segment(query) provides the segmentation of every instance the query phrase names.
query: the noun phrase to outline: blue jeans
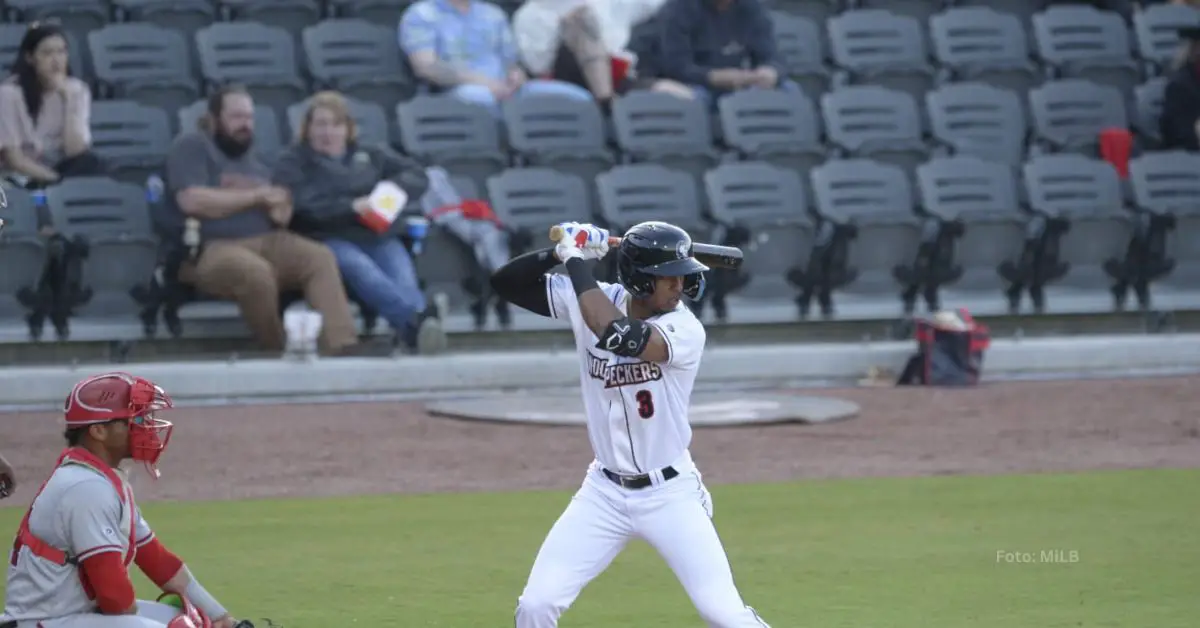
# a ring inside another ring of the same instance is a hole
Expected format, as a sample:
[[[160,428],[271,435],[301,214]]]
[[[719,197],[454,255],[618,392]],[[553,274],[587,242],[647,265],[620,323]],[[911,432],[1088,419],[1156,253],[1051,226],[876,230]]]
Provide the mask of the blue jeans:
[[[374,310],[398,332],[403,331],[415,324],[417,314],[425,311],[427,307],[425,296],[419,286],[414,264],[405,247],[398,239],[390,238],[368,245],[361,245],[342,240],[328,240],[324,243],[332,250],[344,282],[357,298]]]
[[[712,109],[716,107],[718,96],[714,96],[714,92],[709,87],[698,85],[689,85],[696,99],[705,104],[708,108]],[[796,82],[790,79],[785,78],[781,79],[776,89],[789,92],[799,92],[803,90]]]
[[[528,95],[552,95],[563,96],[580,100],[593,100],[593,95],[587,90],[575,84],[560,81],[537,79],[532,79],[523,84],[513,97],[517,98]],[[501,106],[487,86],[468,84],[458,86],[447,92],[463,102],[485,106],[492,110],[496,116],[501,116]]]

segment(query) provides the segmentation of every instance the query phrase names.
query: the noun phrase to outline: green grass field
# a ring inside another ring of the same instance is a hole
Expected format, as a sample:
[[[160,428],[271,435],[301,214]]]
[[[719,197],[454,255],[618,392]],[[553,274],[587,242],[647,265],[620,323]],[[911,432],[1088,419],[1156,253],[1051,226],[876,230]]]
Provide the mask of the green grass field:
[[[717,524],[725,540],[742,593],[775,628],[1035,628],[1074,627],[1191,628],[1200,624],[1200,533],[1200,470],[1110,472],[1064,475],[819,481],[766,485],[713,487]],[[212,592],[242,617],[269,617],[289,628],[395,626],[510,627],[514,603],[543,535],[564,506],[568,493],[465,494],[219,503],[153,503],[144,510],[164,541],[181,553]],[[700,619],[666,567],[646,545],[634,544],[582,594],[560,623],[566,628],[701,626]],[[15,530],[21,511],[0,508],[0,529]],[[1007,562],[999,552],[1027,553],[1034,562]],[[1043,561],[1043,551],[1059,550],[1064,561]],[[153,588],[139,578],[142,597],[153,596]]]

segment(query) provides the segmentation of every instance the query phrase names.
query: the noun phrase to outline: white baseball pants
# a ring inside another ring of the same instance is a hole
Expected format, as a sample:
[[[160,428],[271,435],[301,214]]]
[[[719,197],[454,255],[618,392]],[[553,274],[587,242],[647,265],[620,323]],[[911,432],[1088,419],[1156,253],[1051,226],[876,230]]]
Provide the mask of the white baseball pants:
[[[735,584],[725,550],[712,521],[712,499],[698,471],[690,471],[654,486],[633,490],[618,486],[593,467],[561,516],[552,527],[538,553],[515,613],[516,628],[553,628],[584,587],[606,569],[632,538],[641,538],[653,546],[671,568],[705,622],[712,628],[769,628],[754,610],[744,603]]]
[[[138,600],[138,615],[102,615],[93,613],[72,615],[49,620],[20,622],[18,628],[94,628],[163,628],[180,613],[177,608],[168,605],[150,601]]]

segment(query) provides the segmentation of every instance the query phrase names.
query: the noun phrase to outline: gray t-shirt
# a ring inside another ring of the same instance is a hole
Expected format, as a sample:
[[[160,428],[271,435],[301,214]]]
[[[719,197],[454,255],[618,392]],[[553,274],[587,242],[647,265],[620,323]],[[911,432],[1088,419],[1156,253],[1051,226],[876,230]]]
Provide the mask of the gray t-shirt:
[[[236,189],[247,189],[269,184],[271,171],[252,151],[235,160],[221,152],[210,135],[200,131],[192,131],[180,135],[174,141],[166,161],[166,193],[165,206],[170,215],[168,223],[177,222],[181,229],[184,217],[175,200],[175,194],[189,187],[214,187]],[[253,237],[269,232],[274,228],[266,212],[257,208],[236,213],[223,219],[202,220],[201,238],[207,240]]]
[[[100,553],[115,552],[125,557],[131,550],[130,541],[133,537],[138,548],[153,540],[154,534],[136,506],[129,508],[110,481],[92,469],[74,464],[67,464],[55,470],[44,489],[32,504],[29,522],[30,531],[44,542],[75,557],[81,562]],[[8,569],[4,607],[0,621],[48,620],[83,613],[95,612],[96,607],[83,588],[78,569],[74,564],[58,565],[36,556],[24,546]]]

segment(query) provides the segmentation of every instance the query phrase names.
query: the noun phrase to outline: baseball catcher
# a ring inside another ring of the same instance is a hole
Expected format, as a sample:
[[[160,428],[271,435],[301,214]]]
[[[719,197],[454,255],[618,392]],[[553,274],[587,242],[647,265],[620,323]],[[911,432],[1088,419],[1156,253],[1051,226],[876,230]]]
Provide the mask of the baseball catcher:
[[[64,403],[67,447],[58,458],[54,471],[38,491],[20,526],[10,555],[4,611],[0,616],[0,628],[247,628],[249,622],[238,623],[196,579],[185,564],[156,537],[136,505],[130,481],[119,465],[127,459],[142,463],[154,479],[160,475],[156,465],[167,446],[174,426],[157,415],[173,406],[165,391],[151,381],[122,372],[113,372],[87,378],[75,386]],[[165,593],[175,604],[136,600],[129,569],[134,564]]]

